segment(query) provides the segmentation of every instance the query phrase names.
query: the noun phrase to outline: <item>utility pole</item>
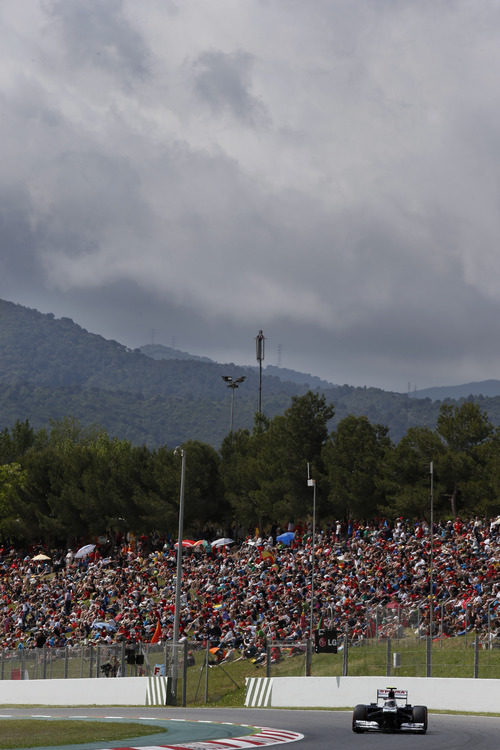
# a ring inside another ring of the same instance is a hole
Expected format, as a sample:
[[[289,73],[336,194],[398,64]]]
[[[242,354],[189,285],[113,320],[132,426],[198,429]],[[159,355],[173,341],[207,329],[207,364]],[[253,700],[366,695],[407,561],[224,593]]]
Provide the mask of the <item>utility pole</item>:
[[[180,620],[181,594],[183,567],[182,563],[183,543],[184,494],[185,490],[185,472],[186,454],[184,449],[180,448],[175,448],[174,455],[180,454],[181,458],[181,474],[179,504],[177,558],[174,621],[173,642],[172,681],[171,697],[175,706],[177,699],[178,666],[179,658],[179,642]]]
[[[262,411],[262,362],[264,358],[265,338],[262,329],[260,329],[256,338],[256,358],[259,363],[259,389],[258,410],[258,414],[261,415]]]
[[[246,376],[242,376],[238,378],[234,378],[231,376],[221,376],[224,381],[225,381],[228,388],[231,388],[232,392],[231,404],[230,421],[230,431],[231,439],[232,441],[233,427],[234,405],[234,394],[239,385],[245,381]]]
[[[429,647],[430,645],[427,661],[427,676],[432,677],[432,660],[433,614],[434,601],[433,590],[434,567],[433,554],[433,535],[434,513],[434,490],[433,486],[434,482],[433,461],[430,461],[430,468],[430,536],[429,541],[430,545],[429,576]]]
[[[316,521],[316,480],[310,476],[310,465],[308,461],[307,466],[307,471],[308,475],[307,480],[307,486],[313,488],[312,529],[312,537],[311,544],[312,542],[311,563],[311,592],[310,615],[310,631],[309,636],[311,640],[313,637],[313,625],[314,603],[314,585],[315,565]]]

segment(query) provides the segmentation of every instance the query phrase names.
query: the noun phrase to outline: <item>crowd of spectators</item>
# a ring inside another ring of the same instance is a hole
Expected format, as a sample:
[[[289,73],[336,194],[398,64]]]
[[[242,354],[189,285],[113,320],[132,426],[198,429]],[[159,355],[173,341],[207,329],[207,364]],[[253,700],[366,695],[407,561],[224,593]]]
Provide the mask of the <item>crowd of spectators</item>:
[[[500,635],[500,518],[442,521],[434,524],[432,554],[428,524],[404,519],[336,522],[314,534],[314,550],[311,528],[289,525],[294,537],[287,544],[277,541],[283,530],[274,526],[269,537],[252,536],[216,547],[207,542],[183,549],[183,573],[180,606],[180,635],[193,643],[208,644],[222,655],[237,652],[250,654],[270,641],[302,643],[319,623],[333,627],[353,640],[400,635],[427,636],[432,623],[432,637],[456,637],[472,630],[491,642]],[[7,546],[0,550],[0,649],[78,646],[83,644],[160,643],[173,639],[176,584],[176,544],[157,537],[99,542],[89,554],[75,556],[76,550],[55,551],[37,548],[24,555]],[[314,572],[314,606],[311,618],[311,577]],[[430,597],[431,569],[433,589]]]

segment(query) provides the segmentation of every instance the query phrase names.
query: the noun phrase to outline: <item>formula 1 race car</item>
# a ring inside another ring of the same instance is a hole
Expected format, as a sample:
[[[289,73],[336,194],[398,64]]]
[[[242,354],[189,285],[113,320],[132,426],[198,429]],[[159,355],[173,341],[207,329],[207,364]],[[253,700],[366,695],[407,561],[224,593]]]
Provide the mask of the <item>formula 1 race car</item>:
[[[353,712],[352,723],[353,732],[360,733],[367,731],[398,732],[409,732],[425,734],[428,720],[426,706],[412,706],[407,703],[408,691],[394,688],[377,689],[377,703],[356,705]]]

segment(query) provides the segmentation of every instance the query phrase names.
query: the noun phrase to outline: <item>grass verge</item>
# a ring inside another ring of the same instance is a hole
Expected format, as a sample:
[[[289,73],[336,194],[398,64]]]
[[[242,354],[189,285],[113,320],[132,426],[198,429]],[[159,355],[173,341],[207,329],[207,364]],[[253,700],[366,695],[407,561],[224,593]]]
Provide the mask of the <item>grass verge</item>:
[[[67,745],[94,742],[107,742],[166,732],[164,727],[154,726],[149,724],[93,721],[60,720],[55,721],[31,719],[1,719],[0,750],[8,749]]]

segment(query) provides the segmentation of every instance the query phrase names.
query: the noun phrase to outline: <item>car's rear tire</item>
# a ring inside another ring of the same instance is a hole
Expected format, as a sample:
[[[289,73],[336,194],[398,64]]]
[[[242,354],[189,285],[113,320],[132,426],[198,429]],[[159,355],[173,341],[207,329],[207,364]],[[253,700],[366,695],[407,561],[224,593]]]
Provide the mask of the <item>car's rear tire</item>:
[[[425,734],[427,730],[428,720],[428,714],[426,706],[413,706],[413,723],[423,723],[423,730],[418,730],[423,734]]]
[[[358,733],[363,733],[364,729],[355,726],[356,721],[367,721],[367,709],[366,705],[360,704],[356,705],[353,711],[353,719],[352,728],[353,732]]]

